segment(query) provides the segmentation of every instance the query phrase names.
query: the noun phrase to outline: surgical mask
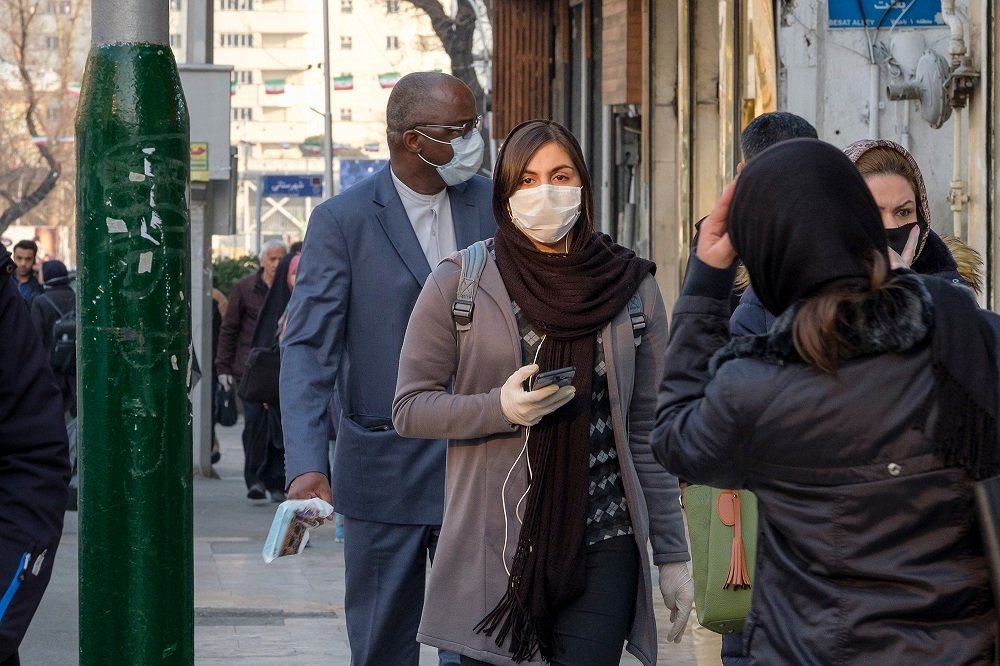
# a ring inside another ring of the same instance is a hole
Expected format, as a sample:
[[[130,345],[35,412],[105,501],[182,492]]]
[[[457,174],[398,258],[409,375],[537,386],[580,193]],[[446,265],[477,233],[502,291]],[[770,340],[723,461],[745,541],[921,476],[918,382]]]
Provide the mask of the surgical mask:
[[[902,254],[913,228],[919,225],[919,222],[913,222],[894,228],[885,229],[888,246],[898,254]]]
[[[478,172],[483,160],[484,144],[480,131],[471,131],[468,135],[457,138],[449,142],[433,138],[418,130],[414,130],[422,136],[432,141],[443,144],[450,144],[453,151],[453,157],[449,162],[443,165],[437,165],[431,162],[418,153],[419,157],[428,164],[435,167],[445,184],[449,186],[457,185],[469,180]]]
[[[529,238],[542,244],[553,244],[563,239],[570,231],[581,214],[582,187],[549,185],[541,185],[536,187],[517,191],[509,198],[509,207],[514,224]]]

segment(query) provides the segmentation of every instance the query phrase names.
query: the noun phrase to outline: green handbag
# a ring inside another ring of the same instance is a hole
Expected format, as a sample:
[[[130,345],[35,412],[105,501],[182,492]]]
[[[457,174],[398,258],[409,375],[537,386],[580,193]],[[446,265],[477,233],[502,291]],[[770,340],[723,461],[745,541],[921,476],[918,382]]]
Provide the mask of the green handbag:
[[[741,631],[751,604],[751,574],[755,566],[757,530],[757,497],[748,490],[719,489],[700,485],[690,485],[682,490],[682,501],[688,525],[696,609],[699,622],[706,628],[721,634]]]

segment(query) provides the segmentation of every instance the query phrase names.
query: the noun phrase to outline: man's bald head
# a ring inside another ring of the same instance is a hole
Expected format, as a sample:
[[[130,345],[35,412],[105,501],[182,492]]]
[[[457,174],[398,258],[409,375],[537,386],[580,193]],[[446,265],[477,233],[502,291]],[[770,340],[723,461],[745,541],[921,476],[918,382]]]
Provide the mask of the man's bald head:
[[[402,134],[415,126],[428,123],[451,122],[440,118],[448,118],[454,107],[454,101],[457,96],[466,95],[472,100],[472,92],[464,82],[454,76],[439,72],[415,72],[402,77],[394,86],[387,104],[387,141],[390,148],[397,148],[402,143]]]

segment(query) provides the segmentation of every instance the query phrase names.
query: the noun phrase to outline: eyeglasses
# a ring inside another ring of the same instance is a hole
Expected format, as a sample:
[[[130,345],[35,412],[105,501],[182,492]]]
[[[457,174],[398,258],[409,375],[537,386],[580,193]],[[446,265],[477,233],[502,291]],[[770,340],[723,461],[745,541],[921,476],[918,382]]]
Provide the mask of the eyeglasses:
[[[466,137],[473,132],[479,130],[482,120],[482,114],[461,126],[437,124],[428,124],[422,123],[414,125],[414,128],[419,127],[443,129],[449,131],[459,133],[462,138]]]

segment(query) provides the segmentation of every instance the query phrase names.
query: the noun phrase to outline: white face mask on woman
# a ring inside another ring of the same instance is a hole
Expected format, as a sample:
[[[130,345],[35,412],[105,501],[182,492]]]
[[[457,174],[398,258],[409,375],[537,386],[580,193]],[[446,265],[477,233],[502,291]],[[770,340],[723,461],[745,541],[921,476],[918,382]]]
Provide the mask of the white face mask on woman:
[[[516,191],[509,199],[509,207],[514,224],[530,239],[543,244],[553,244],[563,239],[570,231],[581,213],[582,186],[540,185],[536,187]]]

